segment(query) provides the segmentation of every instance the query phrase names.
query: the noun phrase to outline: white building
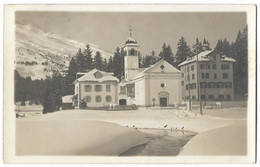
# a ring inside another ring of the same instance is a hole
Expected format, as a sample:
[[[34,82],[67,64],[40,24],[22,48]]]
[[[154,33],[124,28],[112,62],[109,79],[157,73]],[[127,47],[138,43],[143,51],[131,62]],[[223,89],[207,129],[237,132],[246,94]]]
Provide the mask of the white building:
[[[182,79],[181,83],[182,87],[182,97],[184,101],[190,99],[194,101],[198,101],[199,99],[198,94],[200,94],[200,98],[205,101],[213,101],[234,100],[234,94],[233,71],[233,65],[236,60],[230,57],[225,56],[219,51],[215,49],[210,50],[208,46],[204,44],[203,51],[197,55],[194,56],[179,64],[180,69],[182,73]]]
[[[110,104],[117,104],[118,99],[117,98],[117,94],[118,87],[117,87],[119,80],[119,79],[115,77],[110,73],[105,72],[95,69],[94,69],[87,73],[86,73],[82,76],[74,81],[75,87],[75,92],[76,102],[76,106],[77,108],[80,104],[81,100],[84,100],[87,104],[88,107],[95,107],[106,106]]]
[[[117,78],[108,73],[101,71],[95,69],[85,74],[74,82],[75,86],[75,95],[78,95],[78,103],[79,105],[81,100],[85,100],[88,107],[98,107],[110,104],[125,105],[132,105],[134,104],[142,106],[167,106],[182,102],[181,101],[182,96],[181,91],[181,72],[163,59],[147,68],[139,68],[139,58],[140,52],[139,50],[140,46],[135,39],[131,38],[131,33],[123,48],[127,55],[124,58],[124,66],[125,78],[119,84]]]

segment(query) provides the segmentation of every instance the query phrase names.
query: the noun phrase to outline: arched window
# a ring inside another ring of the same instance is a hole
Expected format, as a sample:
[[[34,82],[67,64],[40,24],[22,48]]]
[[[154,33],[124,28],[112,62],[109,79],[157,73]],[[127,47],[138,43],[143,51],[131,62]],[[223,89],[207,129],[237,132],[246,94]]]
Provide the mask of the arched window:
[[[111,102],[112,101],[112,97],[108,95],[107,97],[106,95],[106,102]]]
[[[136,55],[136,50],[132,48],[130,51],[130,55]]]
[[[91,102],[91,97],[90,96],[86,96],[85,100],[87,101],[85,102]]]
[[[96,96],[95,98],[96,102],[101,102],[101,96]]]

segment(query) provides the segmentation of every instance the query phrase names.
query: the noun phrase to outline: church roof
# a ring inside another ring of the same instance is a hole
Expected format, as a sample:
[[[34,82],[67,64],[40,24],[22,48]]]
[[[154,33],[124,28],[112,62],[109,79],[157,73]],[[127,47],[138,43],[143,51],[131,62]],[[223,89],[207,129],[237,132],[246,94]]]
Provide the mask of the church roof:
[[[165,67],[167,64],[167,66],[171,66],[172,72],[176,73],[180,73],[181,72],[166,61],[163,59],[161,59],[161,60],[154,64],[149,67],[148,67],[144,69],[134,77],[130,80],[134,80],[138,78],[143,76],[145,74],[150,72],[154,69],[163,65],[164,63]]]
[[[139,46],[139,45],[135,39],[131,37],[129,37],[125,43],[125,46]]]
[[[211,49],[213,50],[207,50],[202,52],[198,54],[198,60],[199,62],[206,61],[210,61],[210,58],[207,56],[211,53],[215,51],[219,52],[221,54],[221,61],[224,61],[235,62],[235,59],[228,57],[227,58],[224,54],[223,56],[222,53],[219,51],[215,49]],[[197,60],[197,55],[194,56],[189,58],[185,61],[178,65],[179,67],[187,64],[192,62],[196,62]]]
[[[114,76],[113,77],[113,73],[110,73],[95,69],[92,70],[81,77],[77,79],[73,82],[75,84],[76,82],[91,81],[99,82],[110,81],[114,81],[119,82],[119,79]]]

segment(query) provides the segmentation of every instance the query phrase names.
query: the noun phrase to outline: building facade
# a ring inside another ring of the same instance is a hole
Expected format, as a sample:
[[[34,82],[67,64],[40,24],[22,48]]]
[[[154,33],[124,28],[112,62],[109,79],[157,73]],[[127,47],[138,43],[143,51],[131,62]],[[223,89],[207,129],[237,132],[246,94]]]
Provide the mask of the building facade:
[[[139,68],[139,60],[140,52],[139,50],[140,46],[135,39],[133,39],[130,31],[130,35],[123,48],[125,52],[124,63],[124,69],[125,75],[123,79],[119,82],[118,78],[114,77],[112,73],[108,73],[100,70],[94,69],[86,73],[77,73],[78,78],[74,81],[75,87],[75,91],[74,96],[76,100],[76,107],[80,106],[81,101],[85,101],[88,107],[100,107],[112,104],[119,105],[128,105],[151,106],[165,106],[174,105],[181,102],[181,72],[163,59],[147,68]]]
[[[119,81],[116,77],[112,76],[112,73],[109,73],[95,69],[94,69],[87,73],[86,73],[82,76],[74,81],[75,87],[75,89],[76,105],[75,107],[79,107],[82,100],[84,100],[85,101],[87,106],[90,107],[97,107],[106,106],[110,104],[117,104],[118,99],[117,98],[118,83]]]
[[[135,39],[132,38],[131,31],[130,35],[123,48],[126,53],[124,60],[125,79],[119,83],[119,98],[120,104],[125,104],[130,105],[135,104],[141,106],[167,106],[176,104],[181,102],[181,87],[180,83],[181,77],[181,72],[163,59],[147,68],[139,68],[139,60],[140,52],[139,50],[140,46]]]
[[[233,64],[235,61],[233,58],[227,57],[217,50],[216,49],[210,50],[208,48],[204,48],[204,51],[193,57],[189,58],[185,61],[179,65],[182,75],[181,85],[182,89],[182,100],[189,100],[190,97],[194,101],[199,101],[198,95],[199,93],[202,100],[220,101],[221,100],[233,100],[234,96],[233,69]]]

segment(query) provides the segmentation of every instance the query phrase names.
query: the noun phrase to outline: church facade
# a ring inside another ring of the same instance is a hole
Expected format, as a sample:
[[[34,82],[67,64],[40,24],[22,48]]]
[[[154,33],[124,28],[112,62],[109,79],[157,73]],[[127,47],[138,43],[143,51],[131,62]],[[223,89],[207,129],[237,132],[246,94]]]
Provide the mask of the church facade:
[[[85,100],[87,102],[87,106],[92,107],[98,107],[107,105],[111,104],[120,105],[128,105],[151,106],[170,106],[175,105],[181,102],[182,95],[181,90],[181,72],[166,61],[162,59],[158,62],[151,66],[147,68],[139,68],[140,46],[135,39],[133,39],[130,32],[130,35],[123,48],[126,54],[124,58],[124,71],[125,75],[123,79],[119,82],[111,73],[108,73],[95,69],[85,74],[79,78],[74,82],[75,86],[75,95],[77,95],[77,106],[79,106],[81,100]],[[102,87],[100,92],[96,92],[96,87]],[[110,92],[105,91],[109,84],[110,86]],[[92,87],[91,92],[89,87]],[[92,86],[85,86],[90,85]]]

